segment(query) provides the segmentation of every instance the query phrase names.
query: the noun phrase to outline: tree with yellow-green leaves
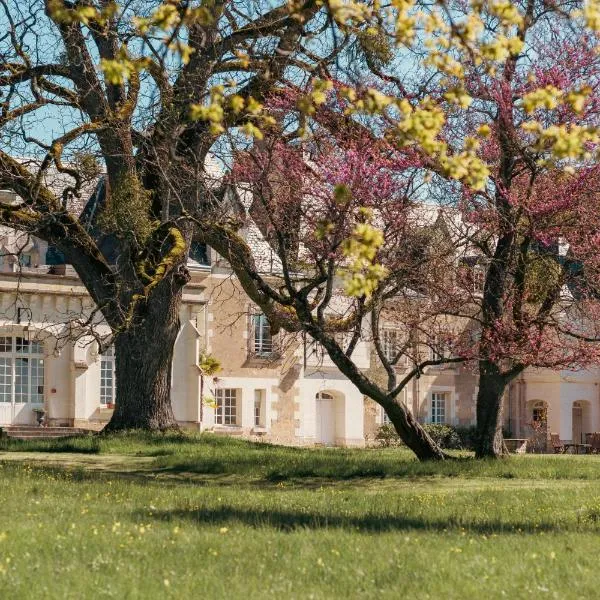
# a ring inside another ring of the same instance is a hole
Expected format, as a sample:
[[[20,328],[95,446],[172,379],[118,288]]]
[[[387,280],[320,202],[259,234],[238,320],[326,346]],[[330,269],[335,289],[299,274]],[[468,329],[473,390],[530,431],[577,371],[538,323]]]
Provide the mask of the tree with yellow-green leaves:
[[[380,356],[392,383],[383,388],[360,371],[351,357],[366,319],[375,322],[406,289],[429,299],[429,313],[469,321],[472,334],[462,338],[445,334],[456,358],[471,362],[479,375],[477,406],[477,457],[502,456],[502,400],[508,385],[528,367],[578,369],[598,362],[599,270],[598,263],[600,124],[600,4],[595,0],[584,2],[548,2],[543,0],[423,3],[401,0],[388,4],[348,2],[328,3],[334,19],[343,30],[354,34],[371,48],[355,78],[322,78],[279,94],[272,104],[297,128],[268,144],[276,159],[260,157],[265,148],[241,156],[240,183],[251,182],[256,204],[264,204],[260,221],[282,263],[282,281],[272,286],[255,271],[249,246],[226,224],[219,233],[198,219],[203,235],[228,258],[244,287],[277,326],[302,329],[325,347],[333,361],[362,391],[383,406],[400,435],[420,458],[444,459],[397,396],[405,381],[397,381],[394,366]],[[427,278],[431,252],[419,253],[408,230],[391,242],[388,231],[406,222],[413,197],[453,208],[455,260],[440,260],[447,277]],[[301,171],[312,184],[304,192],[309,198],[319,189],[320,201],[292,219],[302,193],[287,193],[292,181],[302,190]],[[344,295],[352,310],[337,321],[326,313],[336,292]],[[305,154],[316,158],[295,163],[288,157],[299,148],[293,137],[301,138]],[[416,355],[410,376],[418,376],[422,363]],[[344,327],[348,335],[342,343],[336,336]],[[377,330],[371,336],[377,346]]]
[[[116,336],[118,400],[111,427],[167,428],[174,424],[169,402],[170,366],[190,240],[195,233],[228,259],[246,292],[267,313],[274,329],[303,330],[323,345],[339,367],[365,391],[369,384],[349,360],[361,331],[355,327],[390,282],[399,290],[413,283],[410,272],[384,260],[386,232],[372,196],[368,207],[356,202],[361,196],[344,182],[330,186],[333,215],[348,214],[347,221],[319,217],[307,233],[298,196],[283,214],[271,206],[267,216],[280,215],[279,223],[303,225],[270,238],[287,272],[283,286],[273,286],[257,270],[249,247],[239,232],[239,219],[228,212],[226,186],[218,185],[205,169],[207,155],[221,143],[238,150],[275,136],[284,144],[309,143],[315,129],[328,131],[344,153],[359,141],[374,149],[376,161],[402,156],[393,171],[408,174],[412,186],[426,192],[441,191],[488,235],[472,239],[487,260],[480,313],[467,315],[482,324],[477,357],[481,382],[478,404],[480,457],[501,454],[500,401],[508,380],[549,349],[545,326],[554,319],[557,336],[565,270],[554,268],[545,282],[538,264],[562,265],[559,254],[539,251],[567,234],[574,265],[593,235],[594,214],[588,201],[598,156],[597,45],[600,11],[599,0],[551,2],[541,0],[420,3],[414,0],[393,0],[389,3],[330,0],[268,3],[136,0],[127,4],[97,0],[31,2],[25,10],[19,1],[0,0],[8,33],[2,40],[0,180],[21,197],[23,203],[0,206],[1,223],[41,236],[59,248],[78,273]],[[81,193],[81,176],[69,157],[73,150],[95,152],[105,172],[102,199],[93,227],[85,226],[66,210],[70,198]],[[383,402],[395,416],[400,430],[420,458],[445,458],[406,409],[386,392]],[[322,246],[334,241],[335,251],[316,264],[300,257],[299,231]],[[38,139],[34,120],[49,111],[60,111],[62,132],[48,140]],[[326,308],[340,280],[354,310],[340,318],[329,318]],[[59,195],[43,183],[50,166],[73,180]],[[570,227],[572,216],[586,209],[590,229]],[[549,198],[550,182],[560,183],[562,204]],[[18,159],[34,147],[40,159],[27,165]],[[394,261],[419,262],[419,243],[406,261],[399,254]],[[109,238],[118,260],[109,261],[104,249]],[[348,348],[340,349],[337,335],[349,334]],[[571,331],[572,338],[584,341],[585,331]]]
[[[171,366],[183,286],[189,279],[186,263],[194,228],[188,215],[208,210],[212,202],[215,173],[206,168],[207,157],[217,142],[229,139],[249,143],[274,122],[263,106],[267,96],[291,77],[297,82],[326,71],[328,63],[343,49],[347,34],[337,28],[321,2],[249,2],[242,0],[134,0],[126,2],[103,0],[0,0],[0,22],[4,32],[0,44],[0,187],[15,192],[19,201],[0,205],[0,223],[47,240],[72,264],[113,334],[116,354],[116,409],[107,429],[142,428],[162,430],[176,426],[170,403]],[[87,202],[83,164],[97,163],[101,180],[82,219],[68,208],[77,200]]]

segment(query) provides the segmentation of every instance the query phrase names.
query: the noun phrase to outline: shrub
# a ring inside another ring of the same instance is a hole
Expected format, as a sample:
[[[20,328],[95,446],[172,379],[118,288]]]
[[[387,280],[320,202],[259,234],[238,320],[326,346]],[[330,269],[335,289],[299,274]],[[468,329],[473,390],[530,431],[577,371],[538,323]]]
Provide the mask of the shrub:
[[[375,439],[380,447],[387,447],[398,446],[403,444],[396,431],[392,424],[384,424],[379,427],[375,436]]]
[[[437,424],[425,424],[423,427],[434,441],[443,449],[462,449],[462,442],[455,428],[449,425]]]
[[[436,443],[443,449],[463,449],[472,450],[474,447],[475,431],[475,426],[468,426],[454,427],[449,425],[439,424],[424,424],[423,427]],[[392,424],[384,424],[379,427],[375,437],[375,439],[381,447],[390,447],[402,445],[402,443]]]
[[[461,441],[461,445],[462,449],[469,450],[474,450],[475,446],[476,425],[470,425],[466,426],[458,426],[454,428]]]

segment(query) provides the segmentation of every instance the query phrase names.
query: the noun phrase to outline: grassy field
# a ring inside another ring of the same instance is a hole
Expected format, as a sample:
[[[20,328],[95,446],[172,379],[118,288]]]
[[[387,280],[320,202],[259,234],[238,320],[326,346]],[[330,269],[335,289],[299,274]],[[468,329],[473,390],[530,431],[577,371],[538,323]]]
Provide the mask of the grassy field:
[[[600,456],[516,456],[498,463],[461,459],[441,465],[419,464],[404,450],[312,450],[275,447],[210,436],[151,436],[137,435],[32,443],[0,442],[0,599],[39,598],[316,598],[597,598],[600,594]]]

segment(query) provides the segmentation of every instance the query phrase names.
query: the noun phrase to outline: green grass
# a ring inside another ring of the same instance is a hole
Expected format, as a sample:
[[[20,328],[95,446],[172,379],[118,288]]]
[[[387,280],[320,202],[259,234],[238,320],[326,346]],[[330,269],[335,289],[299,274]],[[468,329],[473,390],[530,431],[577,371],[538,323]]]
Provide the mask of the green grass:
[[[210,436],[151,436],[142,434],[32,443],[4,442],[0,454],[0,598],[230,598],[531,598],[596,598],[600,584],[597,563],[600,552],[600,456],[521,456],[495,463],[464,458],[441,465],[419,464],[404,450],[291,449]]]

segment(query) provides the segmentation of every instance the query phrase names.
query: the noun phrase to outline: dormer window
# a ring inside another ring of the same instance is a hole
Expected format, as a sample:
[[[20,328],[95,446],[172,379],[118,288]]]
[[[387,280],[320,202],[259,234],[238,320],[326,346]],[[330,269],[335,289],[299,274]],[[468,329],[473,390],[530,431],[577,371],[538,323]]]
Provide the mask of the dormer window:
[[[207,245],[203,243],[195,241],[192,241],[190,248],[189,259],[201,265],[206,266],[210,266],[210,256],[209,249]]]

